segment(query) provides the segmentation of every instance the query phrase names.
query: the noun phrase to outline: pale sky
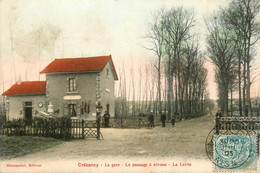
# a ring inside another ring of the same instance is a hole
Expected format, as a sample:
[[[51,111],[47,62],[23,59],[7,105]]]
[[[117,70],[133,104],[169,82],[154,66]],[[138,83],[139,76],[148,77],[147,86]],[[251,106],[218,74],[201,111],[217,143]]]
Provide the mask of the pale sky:
[[[12,57],[10,37],[10,24],[14,24],[14,56],[16,71],[16,81],[20,75],[24,81],[27,63],[24,63],[29,61],[28,80],[38,80],[39,64],[39,54],[37,48],[31,41],[32,31],[41,28],[48,28],[50,26],[56,30],[59,34],[55,43],[53,56],[50,57],[50,49],[46,48],[41,51],[41,70],[55,58],[77,57],[107,55],[111,54],[117,70],[118,70],[124,61],[126,65],[131,61],[138,65],[140,59],[153,59],[154,53],[142,47],[148,43],[143,37],[149,32],[148,24],[151,19],[151,13],[164,8],[168,9],[172,7],[183,6],[189,9],[194,8],[195,16],[196,29],[199,34],[201,50],[205,51],[205,37],[206,31],[204,21],[212,12],[222,6],[227,5],[227,0],[140,0],[137,1],[129,0],[67,0],[0,0],[1,26],[1,58],[5,90],[9,88],[14,82],[14,71],[12,67]],[[208,70],[208,88],[211,98],[216,98],[217,94],[216,85],[214,81],[214,70],[212,64],[206,63]],[[259,88],[260,81],[258,77],[252,88]],[[259,67],[260,61],[259,55],[256,56],[255,64]],[[0,87],[4,86],[0,75]],[[260,74],[259,69],[255,74]],[[44,76],[41,76],[41,80],[44,80]]]

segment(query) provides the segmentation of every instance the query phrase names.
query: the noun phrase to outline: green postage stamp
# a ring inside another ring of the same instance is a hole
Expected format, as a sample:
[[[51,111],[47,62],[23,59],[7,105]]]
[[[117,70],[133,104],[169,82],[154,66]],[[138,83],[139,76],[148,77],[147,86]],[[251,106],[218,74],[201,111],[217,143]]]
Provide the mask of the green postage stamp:
[[[256,171],[257,169],[257,135],[253,134],[255,135],[214,135],[214,145],[213,143],[214,149],[214,170],[217,171],[228,171],[232,170],[243,171]]]

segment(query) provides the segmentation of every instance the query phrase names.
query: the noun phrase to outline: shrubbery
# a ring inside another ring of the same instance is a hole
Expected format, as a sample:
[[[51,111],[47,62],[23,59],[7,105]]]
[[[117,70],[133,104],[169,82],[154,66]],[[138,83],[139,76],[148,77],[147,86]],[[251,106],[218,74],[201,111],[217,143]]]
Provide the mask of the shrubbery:
[[[51,118],[42,118],[36,117],[29,121],[22,119],[14,119],[10,121],[7,121],[4,125],[4,133],[8,135],[14,135],[21,136],[26,135],[41,136],[58,138],[62,138],[66,140],[68,140],[72,137],[70,132],[71,128],[71,122],[69,117]]]

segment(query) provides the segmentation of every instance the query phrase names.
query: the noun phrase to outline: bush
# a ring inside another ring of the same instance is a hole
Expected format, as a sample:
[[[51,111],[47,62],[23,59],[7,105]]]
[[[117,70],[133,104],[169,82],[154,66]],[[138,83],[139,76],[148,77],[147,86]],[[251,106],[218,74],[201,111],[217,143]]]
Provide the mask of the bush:
[[[42,136],[47,137],[62,138],[68,141],[71,137],[70,129],[71,127],[71,122],[69,117],[53,118],[42,118],[36,117],[29,121],[22,119],[14,119],[10,121],[7,121],[4,126],[6,134],[9,135],[13,135],[20,136],[27,135]]]
[[[3,115],[0,115],[0,128],[2,128],[5,123],[6,119],[7,118]]]

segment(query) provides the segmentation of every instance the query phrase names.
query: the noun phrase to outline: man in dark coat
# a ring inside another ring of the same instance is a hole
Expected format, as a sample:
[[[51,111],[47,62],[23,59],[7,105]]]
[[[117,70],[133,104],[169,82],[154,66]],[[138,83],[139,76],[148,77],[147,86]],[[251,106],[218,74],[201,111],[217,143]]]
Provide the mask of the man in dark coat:
[[[221,116],[222,118],[222,114],[220,110],[218,110],[217,114],[216,112],[216,117],[220,118]]]
[[[151,110],[149,117],[148,116],[148,120],[150,124],[151,129],[153,127],[155,127],[154,124],[154,117],[152,112]]]
[[[105,125],[106,129],[109,125],[109,121],[110,115],[107,110],[104,115]]]
[[[166,115],[163,111],[161,115],[162,127],[165,127]]]
[[[173,116],[171,120],[172,127],[174,127],[175,123],[175,118]]]
[[[220,110],[218,110],[216,114],[216,119],[215,117],[216,123],[216,134],[220,134],[219,133],[220,126],[219,121],[222,116],[222,114]]]

